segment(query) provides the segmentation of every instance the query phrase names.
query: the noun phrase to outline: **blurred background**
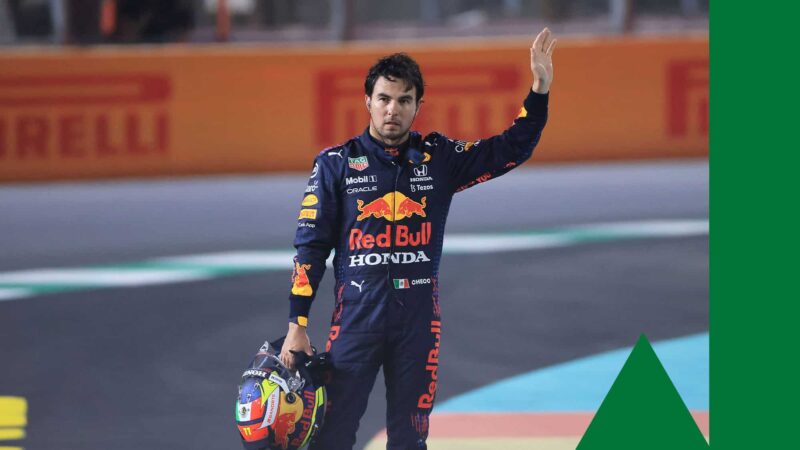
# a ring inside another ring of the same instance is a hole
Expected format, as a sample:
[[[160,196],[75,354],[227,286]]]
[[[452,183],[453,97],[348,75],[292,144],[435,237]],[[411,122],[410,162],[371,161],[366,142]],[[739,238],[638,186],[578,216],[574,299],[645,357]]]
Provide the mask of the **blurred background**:
[[[363,106],[363,80],[369,66],[381,55],[404,50],[420,62],[426,82],[425,104],[413,128],[471,141],[503,131],[516,115],[530,85],[528,46],[545,25],[559,38],[548,124],[531,161],[506,175],[457,194],[452,205],[439,281],[444,325],[436,406],[429,441],[430,449],[574,449],[640,334],[648,337],[703,434],[708,433],[708,0],[440,0],[404,2],[348,0],[0,0],[0,449],[240,448],[232,414],[240,373],[263,341],[285,334],[296,218],[314,155],[363,131],[368,118]],[[384,449],[385,391],[380,374],[359,432],[357,449]],[[309,334],[318,347],[324,346],[333,300],[330,270],[314,303]]]
[[[272,43],[317,41],[336,42],[356,40],[419,39],[529,34],[539,23],[547,23],[555,32],[600,35],[627,33],[662,33],[707,32],[708,0],[426,0],[403,2],[355,0],[87,0],[4,0],[0,16],[1,42],[6,45],[37,44],[165,43],[174,42],[206,43],[214,41]]]

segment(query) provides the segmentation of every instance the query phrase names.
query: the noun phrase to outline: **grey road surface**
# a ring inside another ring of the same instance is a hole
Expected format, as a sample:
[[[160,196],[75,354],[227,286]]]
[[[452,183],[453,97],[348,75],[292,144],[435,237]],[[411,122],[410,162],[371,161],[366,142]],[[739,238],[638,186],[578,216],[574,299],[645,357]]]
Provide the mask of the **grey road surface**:
[[[189,283],[56,294],[0,302],[0,395],[26,396],[30,406],[27,438],[20,443],[27,449],[239,449],[233,422],[233,403],[239,374],[262,340],[285,333],[289,273],[268,272]],[[568,360],[633,344],[642,331],[654,341],[708,330],[708,238],[703,236],[596,243],[557,249],[443,257],[440,280],[444,327],[441,354],[439,401],[493,381]],[[305,175],[0,186],[0,271],[134,261],[149,257],[220,251],[290,248],[296,216],[306,179]],[[702,161],[553,166],[524,168],[455,196],[448,225],[448,232],[481,232],[531,229],[585,223],[658,219],[703,219],[708,217],[708,164]],[[312,312],[311,338],[315,343],[324,344],[331,307],[332,280],[327,274]],[[384,389],[379,378],[359,435],[359,449],[384,425]]]

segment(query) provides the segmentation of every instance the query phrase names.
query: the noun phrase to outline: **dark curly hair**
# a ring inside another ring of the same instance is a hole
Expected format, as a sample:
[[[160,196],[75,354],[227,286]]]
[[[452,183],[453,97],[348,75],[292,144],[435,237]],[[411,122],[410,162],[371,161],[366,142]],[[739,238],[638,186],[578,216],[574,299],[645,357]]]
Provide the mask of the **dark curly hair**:
[[[405,82],[407,87],[412,86],[416,88],[416,101],[419,102],[424,94],[424,83],[420,69],[418,65],[411,57],[404,53],[396,53],[384,57],[380,59],[370,68],[365,81],[365,94],[371,98],[376,81],[382,76],[390,81],[401,80]]]

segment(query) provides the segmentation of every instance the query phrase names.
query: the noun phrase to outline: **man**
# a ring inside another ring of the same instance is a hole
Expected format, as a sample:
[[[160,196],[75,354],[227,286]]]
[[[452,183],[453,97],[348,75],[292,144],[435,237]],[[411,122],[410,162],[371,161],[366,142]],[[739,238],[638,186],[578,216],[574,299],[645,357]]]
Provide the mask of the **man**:
[[[370,116],[369,126],[362,135],[342,144],[322,151],[316,158],[302,204],[295,243],[297,249],[292,280],[289,329],[280,357],[289,368],[294,366],[292,351],[312,352],[306,331],[309,310],[331,249],[336,249],[334,261],[336,301],[326,350],[330,352],[334,370],[328,393],[330,401],[323,428],[312,449],[325,450],[351,449],[379,368],[383,365],[386,385],[388,449],[425,449],[431,413],[436,392],[441,323],[437,279],[446,218],[453,194],[476,184],[504,174],[530,157],[546,121],[549,88],[553,78],[552,55],[556,42],[546,27],[536,38],[529,52],[533,82],[518,118],[503,134],[474,142],[455,141],[436,133],[423,137],[409,130],[420,108],[425,86],[418,65],[404,53],[381,58],[370,70],[365,81],[365,104]]]

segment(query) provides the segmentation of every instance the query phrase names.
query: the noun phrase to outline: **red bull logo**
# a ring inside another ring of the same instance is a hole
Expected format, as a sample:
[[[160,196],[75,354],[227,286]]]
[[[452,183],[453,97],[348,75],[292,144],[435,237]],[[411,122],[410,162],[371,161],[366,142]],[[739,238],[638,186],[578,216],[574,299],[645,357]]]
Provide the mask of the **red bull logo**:
[[[366,249],[370,249],[375,247],[384,248],[389,248],[392,244],[392,227],[387,225],[384,233],[373,234],[367,233],[357,228],[351,229],[349,240],[349,250]],[[408,226],[404,225],[397,225],[394,229],[395,233],[394,240],[395,247],[402,247],[409,246],[414,247],[429,244],[431,236],[431,222],[425,222],[421,224],[419,231],[412,232]]]
[[[311,296],[313,293],[313,289],[310,284],[306,271],[312,268],[310,264],[299,264],[296,260],[294,263],[294,269],[292,279],[293,286],[291,291],[293,295],[304,296]]]
[[[430,409],[433,407],[433,403],[437,387],[438,371],[438,353],[440,345],[441,323],[440,321],[431,321],[431,332],[434,336],[434,345],[429,353],[426,367],[426,371],[430,372],[431,377],[431,381],[428,387],[428,391],[422,394],[418,399],[418,408],[425,409]]]
[[[356,219],[360,221],[370,217],[379,218],[384,218],[392,222],[410,217],[416,214],[421,217],[426,217],[425,209],[426,207],[426,197],[422,197],[421,201],[417,202],[398,191],[387,193],[387,194],[366,204],[360,199],[357,200],[357,208],[360,213]]]
[[[307,436],[311,428],[314,411],[316,407],[316,396],[313,390],[304,390],[303,396],[305,403],[311,407],[304,408],[300,423],[301,433],[296,437],[291,440],[291,445],[294,447],[301,447]]]
[[[303,415],[303,402],[297,398],[291,403],[286,400],[286,395],[281,395],[279,413],[275,422],[272,427],[274,435],[274,442],[279,445],[285,450],[289,448],[289,436],[296,431],[296,425]]]

